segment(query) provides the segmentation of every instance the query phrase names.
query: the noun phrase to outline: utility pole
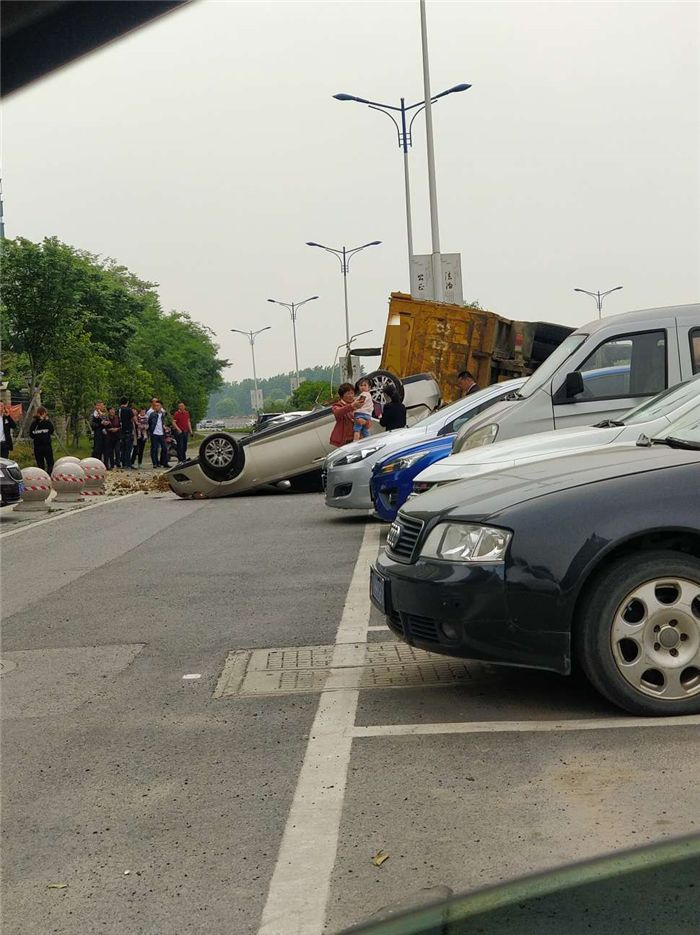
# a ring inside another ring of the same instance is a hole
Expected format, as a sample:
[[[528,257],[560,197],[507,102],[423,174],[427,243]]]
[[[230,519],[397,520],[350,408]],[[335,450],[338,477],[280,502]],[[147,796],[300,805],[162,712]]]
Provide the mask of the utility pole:
[[[432,243],[432,267],[434,296],[436,302],[444,302],[444,288],[440,248],[434,151],[434,144],[432,114],[432,101],[430,83],[427,31],[425,0],[420,0],[420,11],[425,110],[429,193]]]

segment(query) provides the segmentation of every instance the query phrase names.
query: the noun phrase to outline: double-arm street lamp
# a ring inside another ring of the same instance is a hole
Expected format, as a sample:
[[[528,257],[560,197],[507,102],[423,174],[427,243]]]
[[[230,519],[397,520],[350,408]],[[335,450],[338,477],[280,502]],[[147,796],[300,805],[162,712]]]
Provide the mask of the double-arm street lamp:
[[[320,248],[334,255],[339,260],[343,277],[344,293],[346,344],[350,342],[350,333],[348,303],[348,297],[347,278],[349,270],[349,265],[353,256],[368,247],[380,245],[382,241],[373,241],[363,245],[349,249],[344,246],[338,249],[326,246],[313,242],[307,242],[308,246]]]
[[[244,331],[237,329],[229,329],[233,332],[242,334],[248,338],[251,348],[253,370],[253,374],[255,394],[255,404],[254,409],[258,411],[258,387],[256,370],[254,346],[256,337],[263,332],[271,329],[271,326],[265,326],[265,327],[256,331]]]
[[[618,286],[601,293],[600,291],[594,292],[579,288],[575,288],[573,291],[586,294],[592,297],[596,302],[599,318],[600,320],[602,317],[602,300],[608,295],[623,288],[623,286]]]
[[[319,298],[318,296],[313,296],[297,303],[292,302],[288,303],[269,298],[267,301],[271,303],[280,305],[286,308],[290,311],[293,330],[293,335],[296,379],[298,388],[300,380],[299,375],[299,368],[296,329],[296,324],[297,310],[306,303]]]
[[[405,105],[405,98],[401,97],[399,106],[391,105],[370,100],[346,93],[339,93],[332,96],[339,101],[352,101],[366,105],[370,108],[386,114],[392,121],[396,129],[399,148],[403,154],[407,240],[409,267],[409,284],[410,282],[413,253],[413,237],[408,154],[413,142],[412,137],[412,128],[414,120],[426,107],[425,99],[410,105]],[[448,95],[464,91],[470,88],[470,84],[462,83],[431,97],[432,103]]]

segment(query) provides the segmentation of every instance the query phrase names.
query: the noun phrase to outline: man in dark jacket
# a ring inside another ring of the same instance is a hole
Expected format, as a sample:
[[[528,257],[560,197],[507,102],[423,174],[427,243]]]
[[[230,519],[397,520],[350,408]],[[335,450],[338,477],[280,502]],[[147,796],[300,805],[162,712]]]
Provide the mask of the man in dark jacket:
[[[474,392],[477,392],[479,388],[473,376],[469,371],[466,370],[459,373],[457,379],[457,384],[459,388],[459,398],[463,398]]]
[[[127,397],[120,398],[120,404],[118,412],[120,421],[120,435],[121,455],[120,460],[122,468],[126,470],[132,469],[132,456],[134,433],[134,412]]]
[[[0,402],[0,457],[8,459],[13,446],[12,430],[16,428],[16,423],[5,407],[4,403]]]

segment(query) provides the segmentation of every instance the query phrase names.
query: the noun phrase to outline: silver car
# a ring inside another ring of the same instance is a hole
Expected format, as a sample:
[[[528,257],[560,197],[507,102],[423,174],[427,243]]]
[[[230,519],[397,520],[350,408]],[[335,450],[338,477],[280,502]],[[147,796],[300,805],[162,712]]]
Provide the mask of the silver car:
[[[367,510],[372,508],[369,485],[374,464],[392,451],[407,447],[413,442],[419,442],[456,432],[465,423],[508,395],[517,391],[525,381],[523,377],[495,384],[457,401],[427,416],[409,428],[401,429],[346,445],[328,455],[325,461],[323,473],[327,506],[340,509]]]

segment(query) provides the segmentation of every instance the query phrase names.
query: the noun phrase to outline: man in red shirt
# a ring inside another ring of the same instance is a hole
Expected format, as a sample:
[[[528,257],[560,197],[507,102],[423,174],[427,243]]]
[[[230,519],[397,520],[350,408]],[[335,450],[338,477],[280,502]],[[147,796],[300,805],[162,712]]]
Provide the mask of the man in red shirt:
[[[176,410],[173,415],[173,420],[175,424],[177,432],[176,440],[178,461],[181,462],[185,461],[187,457],[187,448],[188,442],[192,429],[190,415],[185,406],[184,402],[179,402]]]

